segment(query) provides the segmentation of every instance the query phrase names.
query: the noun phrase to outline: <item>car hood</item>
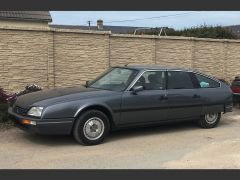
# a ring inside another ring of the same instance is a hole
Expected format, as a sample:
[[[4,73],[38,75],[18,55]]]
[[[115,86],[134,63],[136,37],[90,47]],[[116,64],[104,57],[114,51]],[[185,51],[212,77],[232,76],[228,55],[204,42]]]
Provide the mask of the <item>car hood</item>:
[[[52,104],[60,103],[61,102],[72,101],[100,96],[103,96],[107,94],[111,94],[115,92],[111,91],[110,91],[92,88],[78,87],[72,87],[68,88],[57,88],[44,90],[31,93],[23,95],[18,97],[15,103],[15,105],[20,107],[23,108],[29,108],[35,104],[40,104],[43,106],[48,106]]]

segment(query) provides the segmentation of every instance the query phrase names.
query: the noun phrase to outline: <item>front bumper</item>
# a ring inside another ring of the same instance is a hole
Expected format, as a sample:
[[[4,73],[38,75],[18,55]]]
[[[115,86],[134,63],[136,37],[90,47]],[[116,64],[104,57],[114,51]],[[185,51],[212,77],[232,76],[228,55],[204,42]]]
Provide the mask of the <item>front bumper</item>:
[[[8,112],[11,120],[14,122],[15,126],[30,133],[39,134],[64,134],[62,135],[66,134],[66,135],[71,133],[72,128],[74,120],[73,118],[52,119],[38,119],[30,117],[26,117],[15,113],[13,112],[12,107],[9,107]],[[35,121],[36,123],[36,125],[26,125],[22,123],[24,119],[27,119],[31,121]]]

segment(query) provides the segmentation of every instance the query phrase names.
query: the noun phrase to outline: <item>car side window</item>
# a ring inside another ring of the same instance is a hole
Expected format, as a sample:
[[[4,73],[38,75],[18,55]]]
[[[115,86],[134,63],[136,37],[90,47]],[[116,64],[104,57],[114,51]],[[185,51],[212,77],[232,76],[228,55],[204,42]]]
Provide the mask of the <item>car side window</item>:
[[[202,88],[215,88],[220,87],[220,83],[214,80],[199,74],[195,74],[196,77],[199,83],[201,89]]]
[[[168,77],[167,81],[168,83],[167,88],[170,89],[193,89],[194,87],[192,81],[192,80],[189,73],[188,72],[180,71],[168,71]]]
[[[163,71],[146,71],[148,72],[144,72],[144,73],[138,80],[134,86],[143,86],[145,90],[161,90],[165,89],[165,72]]]

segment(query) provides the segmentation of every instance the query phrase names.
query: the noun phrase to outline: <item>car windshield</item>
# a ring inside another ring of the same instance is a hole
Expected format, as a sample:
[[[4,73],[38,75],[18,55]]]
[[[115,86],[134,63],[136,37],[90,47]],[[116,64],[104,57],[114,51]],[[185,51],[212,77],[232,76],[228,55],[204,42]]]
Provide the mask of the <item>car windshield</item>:
[[[111,70],[105,73],[91,83],[90,83],[88,87],[100,89],[110,90],[115,91],[122,91],[126,89],[130,84],[136,76],[138,73],[138,71],[134,69],[122,68],[112,68]]]

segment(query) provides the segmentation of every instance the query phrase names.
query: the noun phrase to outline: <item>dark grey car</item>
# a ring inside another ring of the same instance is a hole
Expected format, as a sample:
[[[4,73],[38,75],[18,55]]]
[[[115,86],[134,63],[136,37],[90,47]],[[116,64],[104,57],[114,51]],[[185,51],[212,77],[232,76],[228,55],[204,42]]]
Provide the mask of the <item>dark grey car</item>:
[[[116,67],[112,68],[93,81],[82,87],[62,88],[58,88],[36,92],[21,96],[16,101],[8,111],[14,117],[14,121],[22,128],[31,132],[42,134],[72,134],[79,143],[90,145],[102,142],[110,130],[128,127],[144,126],[176,121],[191,120],[196,120],[202,128],[212,128],[216,126],[221,118],[221,113],[232,112],[232,91],[228,85],[214,78],[195,71],[182,69],[166,68],[154,66],[127,66],[125,67]]]

